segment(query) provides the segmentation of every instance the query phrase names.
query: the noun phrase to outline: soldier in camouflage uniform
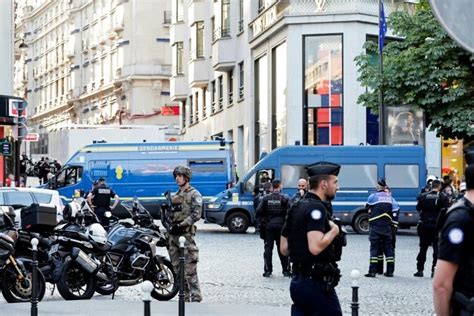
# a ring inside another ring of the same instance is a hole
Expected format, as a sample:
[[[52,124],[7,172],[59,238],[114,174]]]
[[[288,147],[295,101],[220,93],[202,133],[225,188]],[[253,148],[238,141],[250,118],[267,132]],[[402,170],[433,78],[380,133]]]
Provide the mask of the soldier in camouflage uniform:
[[[172,202],[174,211],[169,212],[169,221],[171,225],[169,231],[169,253],[171,261],[177,274],[179,270],[179,237],[183,235],[186,239],[185,248],[185,301],[200,302],[202,299],[197,273],[197,264],[199,257],[198,255],[199,251],[194,238],[196,231],[195,223],[201,218],[202,198],[201,194],[188,183],[191,179],[192,175],[191,169],[185,166],[177,166],[172,173],[179,188],[178,192],[172,197]]]

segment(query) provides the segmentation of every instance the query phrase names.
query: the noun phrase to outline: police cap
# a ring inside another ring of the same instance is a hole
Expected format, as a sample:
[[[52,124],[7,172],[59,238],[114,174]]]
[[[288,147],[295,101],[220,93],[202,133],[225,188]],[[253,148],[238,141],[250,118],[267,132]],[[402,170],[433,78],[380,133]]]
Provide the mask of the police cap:
[[[341,166],[337,164],[329,162],[323,161],[321,161],[316,163],[312,164],[307,167],[307,172],[309,177],[320,175],[333,175],[337,176],[339,173]]]

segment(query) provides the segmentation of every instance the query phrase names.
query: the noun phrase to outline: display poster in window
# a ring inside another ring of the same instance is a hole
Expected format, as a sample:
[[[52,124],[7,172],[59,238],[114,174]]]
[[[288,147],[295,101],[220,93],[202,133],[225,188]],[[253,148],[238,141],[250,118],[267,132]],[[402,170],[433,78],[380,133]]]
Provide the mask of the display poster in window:
[[[424,146],[425,142],[425,133],[424,112],[420,109],[414,109],[408,106],[386,106],[385,110],[387,126],[386,133],[386,145],[419,145]]]

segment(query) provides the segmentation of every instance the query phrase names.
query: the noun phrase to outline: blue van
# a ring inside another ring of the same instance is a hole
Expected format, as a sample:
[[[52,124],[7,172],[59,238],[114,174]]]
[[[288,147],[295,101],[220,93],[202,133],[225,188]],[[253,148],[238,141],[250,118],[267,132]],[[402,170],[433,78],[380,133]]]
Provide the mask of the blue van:
[[[204,204],[204,214],[206,222],[227,226],[230,231],[240,233],[245,232],[250,225],[255,225],[255,211],[253,205],[253,193],[255,186],[259,185],[259,180],[262,172],[267,171],[271,179],[280,178],[283,184],[283,193],[292,195],[296,192],[298,178],[307,178],[306,166],[319,161],[328,161],[340,164],[342,167],[338,178],[340,188],[333,203],[335,216],[340,217],[344,225],[351,225],[356,232],[363,233],[368,232],[368,214],[365,207],[368,196],[374,192],[378,178],[384,177],[391,188],[394,197],[400,205],[400,211],[399,222],[401,227],[415,226],[418,221],[418,214],[416,210],[416,198],[424,186],[426,177],[426,169],[424,148],[420,146],[290,146],[284,146],[276,149],[263,158],[251,169],[244,175],[236,186],[220,193]]]
[[[235,184],[235,168],[233,148],[233,141],[220,141],[192,142],[138,143],[98,143],[85,146],[73,155],[50,181],[47,186],[58,191],[66,200],[72,196],[75,190],[80,189],[87,191],[91,189],[94,180],[104,177],[108,185],[124,200],[131,199],[135,196],[151,211],[154,216],[159,216],[159,201],[163,199],[162,195],[165,191],[177,189],[172,173],[174,168],[179,165],[185,165],[191,167],[193,174],[192,185],[202,193],[204,199],[211,197]]]

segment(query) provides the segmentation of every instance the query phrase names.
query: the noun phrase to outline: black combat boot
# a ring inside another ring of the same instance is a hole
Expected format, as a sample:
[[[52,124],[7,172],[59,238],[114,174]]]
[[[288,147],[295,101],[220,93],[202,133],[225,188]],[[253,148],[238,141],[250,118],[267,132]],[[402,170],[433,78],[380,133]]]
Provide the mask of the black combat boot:
[[[368,277],[375,278],[376,277],[376,273],[374,272],[369,272],[363,276]]]
[[[423,271],[419,270],[413,275],[416,277],[423,277],[424,273],[423,275]]]

